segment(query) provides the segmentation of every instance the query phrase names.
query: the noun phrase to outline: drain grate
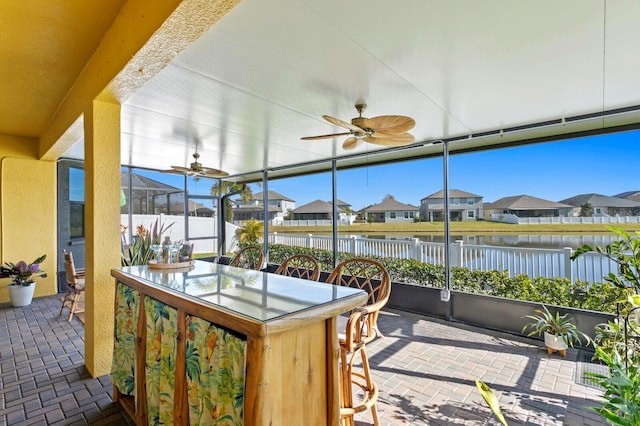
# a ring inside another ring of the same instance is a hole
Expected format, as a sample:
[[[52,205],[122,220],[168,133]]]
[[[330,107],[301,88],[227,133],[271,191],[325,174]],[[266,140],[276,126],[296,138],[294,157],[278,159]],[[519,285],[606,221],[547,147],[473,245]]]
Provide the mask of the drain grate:
[[[588,372],[605,375],[608,375],[608,370],[607,366],[597,361],[592,361],[593,352],[580,350],[577,357],[577,366],[575,379],[576,383],[598,389],[605,389],[593,381],[593,380],[584,374]]]

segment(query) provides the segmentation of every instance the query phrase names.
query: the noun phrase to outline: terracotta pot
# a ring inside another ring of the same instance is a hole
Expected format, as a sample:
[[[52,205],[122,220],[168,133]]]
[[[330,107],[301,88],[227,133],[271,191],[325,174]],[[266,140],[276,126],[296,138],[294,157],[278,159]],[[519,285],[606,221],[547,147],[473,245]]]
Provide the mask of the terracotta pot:
[[[32,301],[33,296],[35,288],[35,282],[34,282],[27,286],[17,285],[10,285],[8,286],[11,303],[13,307],[17,307],[28,306]]]

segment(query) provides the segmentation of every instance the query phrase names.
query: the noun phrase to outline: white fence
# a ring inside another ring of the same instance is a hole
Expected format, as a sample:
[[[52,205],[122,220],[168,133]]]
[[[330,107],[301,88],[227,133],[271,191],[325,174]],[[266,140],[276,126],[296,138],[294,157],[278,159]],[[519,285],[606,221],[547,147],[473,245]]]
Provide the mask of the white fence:
[[[515,224],[610,224],[633,223],[640,223],[640,216],[603,216],[581,217],[541,217],[521,218],[512,214],[491,214],[491,221]]]
[[[296,220],[279,220],[276,224],[276,220],[274,218],[273,225],[284,226],[289,226],[294,227],[299,226],[303,227],[318,226],[331,226],[333,222],[331,219],[318,219]],[[352,223],[346,219],[338,219],[338,225],[349,225]]]
[[[450,245],[450,258],[451,266],[459,266],[474,270],[488,271],[493,270],[508,272],[510,277],[522,274],[532,277],[566,277],[572,281],[579,280],[590,282],[600,282],[608,273],[617,271],[615,263],[596,253],[588,253],[573,261],[570,259],[573,252],[572,248],[554,249],[517,248],[466,244],[461,241],[456,241]],[[423,242],[416,238],[409,240],[388,240],[351,237],[338,237],[338,251],[359,256],[366,255],[407,259],[414,259],[424,263],[445,264],[445,243]],[[332,236],[296,235],[273,233],[269,235],[269,244],[277,244],[333,251],[333,240]]]

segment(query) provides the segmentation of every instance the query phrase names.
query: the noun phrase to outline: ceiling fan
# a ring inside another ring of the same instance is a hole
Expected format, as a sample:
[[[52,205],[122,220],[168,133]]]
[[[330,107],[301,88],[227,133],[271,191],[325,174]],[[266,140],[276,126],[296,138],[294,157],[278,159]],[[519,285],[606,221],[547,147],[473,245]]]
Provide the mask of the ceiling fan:
[[[224,177],[229,176],[229,173],[221,170],[207,167],[203,166],[198,160],[200,155],[197,151],[193,153],[194,162],[190,163],[190,167],[172,166],[171,165],[171,169],[162,171],[165,173],[169,173],[184,174],[188,176],[195,177],[205,177],[220,178]]]
[[[355,106],[359,116],[352,119],[351,123],[326,115],[321,116],[328,122],[349,130],[348,132],[330,134],[314,136],[302,137],[301,140],[310,140],[330,138],[338,136],[350,136],[343,142],[343,149],[349,150],[354,149],[364,142],[386,146],[399,146],[408,144],[414,142],[415,138],[407,131],[415,126],[415,121],[410,117],[398,115],[387,115],[368,118],[361,116],[367,106],[364,102],[358,102]]]

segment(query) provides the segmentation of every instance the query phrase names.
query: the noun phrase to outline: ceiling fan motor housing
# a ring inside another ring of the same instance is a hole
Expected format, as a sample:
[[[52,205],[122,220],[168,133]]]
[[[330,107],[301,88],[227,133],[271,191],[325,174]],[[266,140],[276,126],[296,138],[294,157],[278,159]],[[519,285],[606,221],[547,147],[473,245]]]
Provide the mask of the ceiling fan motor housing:
[[[352,123],[353,125],[358,127],[364,131],[362,132],[356,131],[352,131],[353,135],[357,137],[365,137],[370,135],[374,133],[374,129],[369,128],[365,124],[367,118],[363,117],[352,118]]]
[[[359,115],[351,120],[352,125],[356,126],[364,130],[364,133],[355,131],[353,132],[354,136],[359,137],[364,137],[373,133],[374,130],[369,128],[365,125],[366,117],[362,117],[362,113],[363,113],[367,106],[365,103],[357,103],[355,107]]]
[[[198,172],[202,170],[202,164],[198,162],[198,159],[200,156],[198,152],[196,152],[192,155],[195,161],[191,163],[190,164],[190,168],[193,172],[194,171]]]

